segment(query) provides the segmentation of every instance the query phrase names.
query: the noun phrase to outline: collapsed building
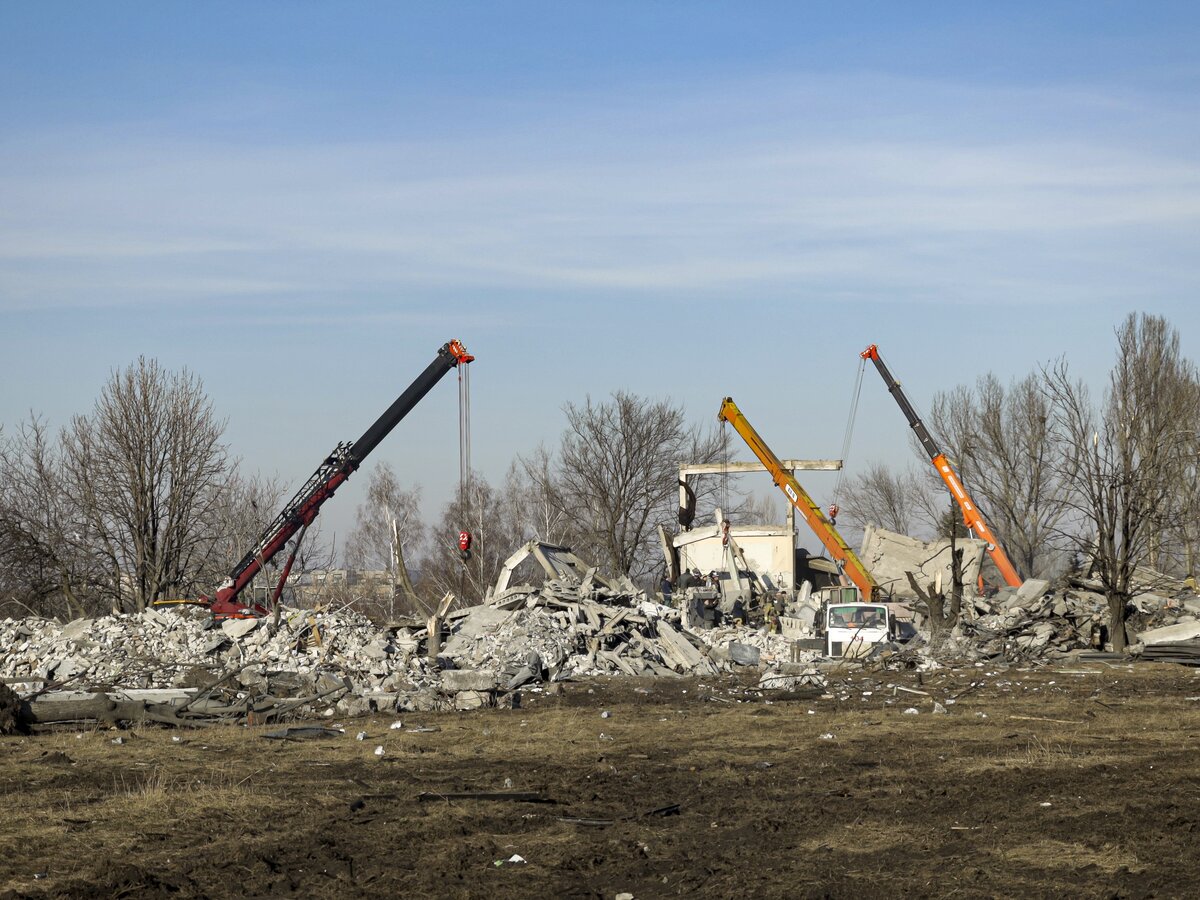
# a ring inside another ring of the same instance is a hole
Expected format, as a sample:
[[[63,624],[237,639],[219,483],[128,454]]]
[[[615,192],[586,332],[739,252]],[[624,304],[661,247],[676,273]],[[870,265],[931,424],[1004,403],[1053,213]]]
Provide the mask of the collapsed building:
[[[855,666],[935,667],[968,663],[1035,665],[1103,654],[1096,640],[1108,620],[1105,597],[1086,583],[1053,586],[1042,579],[965,600],[960,621],[940,636],[921,633],[907,645],[881,641],[856,660],[830,658],[818,644],[741,621],[694,628],[679,608],[664,604],[623,579],[608,579],[565,548],[532,542],[519,550],[483,603],[435,616],[426,624],[378,626],[349,609],[291,609],[278,618],[216,620],[194,609],[144,612],[65,622],[34,618],[0,620],[0,680],[28,698],[31,722],[52,722],[76,717],[137,719],[183,724],[220,719],[266,722],[295,715],[341,715],[465,709],[517,703],[522,692],[550,690],[559,682],[599,676],[668,678],[753,673],[761,691],[821,687],[827,673]],[[1134,657],[1200,663],[1200,600],[1183,585],[1173,596],[1146,592],[1136,597]],[[876,531],[864,549],[902,546],[913,539]],[[938,574],[908,572],[922,591],[938,581]],[[905,566],[900,555],[881,550],[890,565]]]
[[[179,725],[220,718],[263,722],[299,714],[353,715],[411,710],[469,709],[519,701],[520,692],[579,678],[605,676],[670,678],[756,671],[760,690],[820,689],[826,672],[867,664],[929,668],[954,663],[1033,664],[1106,651],[1107,601],[1092,583],[1020,580],[993,542],[969,539],[925,542],[869,526],[859,555],[851,550],[828,518],[794,478],[798,469],[838,470],[840,460],[778,460],[728,397],[719,414],[743,436],[760,461],[680,467],[680,532],[659,530],[668,578],[662,595],[649,595],[624,576],[607,577],[566,548],[532,540],[511,556],[481,603],[452,611],[450,594],[427,621],[378,626],[348,607],[285,608],[276,604],[304,529],[333,490],[438,377],[471,357],[452,341],[406,394],[355,444],[340,446],[297,494],[217,593],[196,608],[60,622],[34,618],[0,620],[0,681],[23,693],[29,722],[139,718]],[[714,522],[696,528],[691,475],[765,470],[791,501],[784,524],[733,524],[717,509]],[[1168,597],[1146,591],[1137,597],[1135,652],[1150,660],[1200,661],[1200,603],[1185,585]],[[267,597],[238,599],[268,559],[295,538],[267,617]],[[976,591],[985,555],[991,556],[1008,585],[988,597]],[[798,547],[796,511],[802,515],[830,556],[814,556]],[[460,551],[470,553],[470,533],[460,533]]]

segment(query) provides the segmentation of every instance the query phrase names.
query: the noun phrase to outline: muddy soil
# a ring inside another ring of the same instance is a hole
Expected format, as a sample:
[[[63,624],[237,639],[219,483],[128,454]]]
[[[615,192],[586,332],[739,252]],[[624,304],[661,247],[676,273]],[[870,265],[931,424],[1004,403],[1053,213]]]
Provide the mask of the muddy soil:
[[[520,709],[413,715],[341,722],[346,734],[282,741],[264,737],[279,727],[60,731],[0,739],[0,897],[438,896],[443,897],[880,897],[1195,897],[1200,878],[1200,768],[1200,674],[1172,666],[1089,664],[1052,669],[977,668],[940,674],[858,673],[834,681],[826,697],[766,701],[728,681],[626,679],[568,684],[560,696],[525,692]]]

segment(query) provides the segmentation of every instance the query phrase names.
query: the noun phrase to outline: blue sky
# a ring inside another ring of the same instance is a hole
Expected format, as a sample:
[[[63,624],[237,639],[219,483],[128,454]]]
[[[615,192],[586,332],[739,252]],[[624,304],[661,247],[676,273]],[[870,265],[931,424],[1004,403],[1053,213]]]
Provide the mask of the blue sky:
[[[1200,16],[1192,4],[742,3],[1,3],[0,7],[0,422],[10,427],[33,410],[58,425],[90,407],[108,374],[144,354],[200,375],[246,466],[298,484],[338,440],[356,438],[452,336],[479,357],[472,374],[475,466],[498,481],[513,456],[559,435],[563,403],[622,389],[679,400],[697,421],[713,420],[722,397],[731,394],[780,456],[837,456],[860,350],[876,342],[916,403],[991,370],[1007,380],[1061,355],[1098,387],[1113,359],[1113,330],[1130,310],[1167,315],[1196,359],[1200,207]],[[457,479],[456,398],[448,379],[375,452],[425,491],[431,519]],[[868,372],[849,466],[908,461],[906,423],[874,375]],[[325,508],[326,532],[346,533],[363,476]],[[806,485],[821,500],[832,482],[815,474]]]

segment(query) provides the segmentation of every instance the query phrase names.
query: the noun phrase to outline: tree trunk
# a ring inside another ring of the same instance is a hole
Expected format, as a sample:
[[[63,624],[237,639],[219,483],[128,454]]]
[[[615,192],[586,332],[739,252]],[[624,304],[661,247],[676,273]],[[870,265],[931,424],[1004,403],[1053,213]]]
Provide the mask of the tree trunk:
[[[912,572],[906,572],[905,574],[911,588],[918,597],[918,604],[923,604],[929,623],[931,638],[939,637],[944,628],[945,620],[944,594],[937,585],[932,585],[926,590],[920,586]]]
[[[420,608],[414,586],[404,558],[402,546],[397,539],[394,548],[395,582],[401,588],[404,598],[406,610],[410,614]]]
[[[152,721],[167,724],[188,724],[186,720],[179,719],[176,714],[178,708],[168,703],[149,703],[145,701],[114,701],[102,693],[88,698],[73,700],[34,700],[23,703],[20,718],[21,724],[28,725],[50,724],[75,721],[95,721],[104,723]]]
[[[953,537],[951,544],[952,556],[951,570],[952,574],[952,583],[949,608],[946,617],[946,623],[949,628],[957,624],[960,616],[964,591],[963,567],[962,562],[964,552],[962,548],[957,548]]]
[[[1114,652],[1123,652],[1127,645],[1127,637],[1125,623],[1126,595],[1110,591],[1107,596],[1108,601],[1110,622],[1109,629],[1109,636]]]

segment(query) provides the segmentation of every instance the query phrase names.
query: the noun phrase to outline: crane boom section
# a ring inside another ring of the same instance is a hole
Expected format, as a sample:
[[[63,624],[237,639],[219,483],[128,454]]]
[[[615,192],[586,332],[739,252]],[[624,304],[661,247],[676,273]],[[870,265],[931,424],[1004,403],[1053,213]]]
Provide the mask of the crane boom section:
[[[725,397],[718,413],[718,420],[731,424],[765,467],[775,483],[802,515],[847,577],[857,586],[866,602],[874,599],[879,592],[879,586],[816,503],[791,474],[744,416],[731,398]]]
[[[1023,581],[987,524],[982,514],[974,503],[949,461],[933,439],[900,386],[880,356],[876,345],[872,344],[860,354],[863,359],[870,359],[878,370],[892,396],[897,402],[921,444],[928,454],[936,470],[947,486],[962,512],[965,525],[986,542],[989,554],[1007,585],[1019,588]]]
[[[287,544],[299,531],[312,523],[322,506],[362,463],[370,453],[440,380],[450,370],[473,360],[459,341],[453,340],[440,348],[436,357],[426,368],[357,441],[340,443],[263,532],[255,546],[238,563],[208,605],[217,617],[245,614],[245,607],[236,599],[256,576]]]

